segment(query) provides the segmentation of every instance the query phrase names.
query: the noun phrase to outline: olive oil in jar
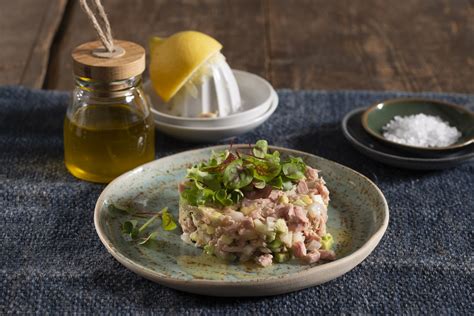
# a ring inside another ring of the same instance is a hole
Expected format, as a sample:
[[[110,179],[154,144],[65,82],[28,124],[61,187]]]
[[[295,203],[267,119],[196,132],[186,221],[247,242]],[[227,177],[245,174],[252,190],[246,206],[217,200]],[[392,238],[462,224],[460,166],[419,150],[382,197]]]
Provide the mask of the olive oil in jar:
[[[81,179],[94,182],[107,183],[123,173],[154,159],[155,154],[154,141],[154,123],[149,105],[142,88],[142,74],[145,68],[145,51],[140,45],[126,41],[114,40],[114,50],[105,53],[101,43],[97,41],[83,44],[77,47],[72,54],[74,64],[75,86],[72,101],[69,105],[64,123],[64,142],[65,164],[70,173]]]
[[[70,117],[66,117],[64,125],[65,161],[68,170],[76,177],[90,181],[104,183],[109,182],[119,175],[137,166],[150,161],[154,159],[154,130],[151,114],[144,118],[141,112],[133,111],[128,105],[91,105],[80,109]]]

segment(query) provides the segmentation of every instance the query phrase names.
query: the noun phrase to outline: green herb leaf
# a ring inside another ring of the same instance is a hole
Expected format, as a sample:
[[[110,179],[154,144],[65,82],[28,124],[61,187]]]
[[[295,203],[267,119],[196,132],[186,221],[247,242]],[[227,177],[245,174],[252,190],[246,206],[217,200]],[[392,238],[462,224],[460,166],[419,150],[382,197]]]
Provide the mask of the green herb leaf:
[[[136,220],[131,220],[129,221],[125,221],[122,225],[122,233],[123,233],[130,236],[132,239],[136,239],[137,235],[138,237],[139,229],[138,231],[137,225],[138,221]]]
[[[253,186],[258,189],[263,189],[266,185],[266,183],[263,179],[262,181],[254,182],[253,181]]]
[[[209,172],[205,171],[202,171],[199,169],[204,167],[198,165],[188,169],[187,174],[187,178],[194,180],[196,186],[200,189],[209,188],[213,190],[218,190],[220,187],[220,183],[219,174],[213,174]]]
[[[291,190],[299,179],[303,179],[307,166],[301,158],[291,157],[282,162],[278,151],[269,152],[267,140],[259,140],[254,146],[250,148],[251,152],[242,150],[235,154],[228,151],[212,152],[210,160],[196,165],[188,170],[187,178],[189,181],[185,184],[185,188],[181,193],[180,197],[188,203],[195,206],[206,205],[226,206],[237,203],[244,197],[240,189],[247,193],[254,191],[265,190],[273,188],[285,190]]]
[[[254,167],[253,175],[256,179],[268,182],[280,174],[281,170],[281,167],[279,163],[272,160],[261,160],[251,157],[247,160],[252,163]]]
[[[232,200],[233,204],[239,203],[240,201],[244,196],[243,192],[239,189],[235,189],[228,195],[228,199],[229,198]]]
[[[294,180],[299,180],[303,178],[304,178],[304,174],[306,170],[306,165],[300,157],[296,158],[294,157],[290,157],[290,159],[282,165],[282,170],[284,175],[288,178]]]
[[[233,161],[225,168],[223,179],[224,183],[227,188],[235,189],[239,189],[244,187],[251,183],[253,179],[253,172],[250,168],[243,166],[243,162],[241,158]]]
[[[229,150],[224,150],[226,151],[217,151],[219,152],[212,151],[211,158],[210,158],[208,166],[215,166],[219,165],[225,161],[229,155],[230,154]]]
[[[255,156],[259,158],[265,158],[266,155],[268,150],[268,142],[265,140],[258,140],[252,150],[252,151],[254,155]]]
[[[195,183],[191,183],[191,184],[187,186],[183,192],[181,193],[181,197],[186,200],[189,204],[194,205],[204,205],[214,200],[214,191],[210,189],[205,189],[207,188],[200,189],[196,187]]]
[[[283,177],[279,176],[271,180],[271,182],[269,182],[269,186],[270,185],[274,188],[278,189],[282,189],[283,187],[283,183],[282,178]]]
[[[141,245],[144,245],[148,243],[152,240],[156,238],[158,235],[158,233],[156,232],[154,232],[152,233],[142,241],[138,243]]]
[[[169,231],[173,230],[177,228],[177,226],[173,217],[172,214],[169,213],[167,208],[164,208],[161,212],[161,217],[162,221],[161,225],[164,230]]]
[[[277,151],[275,151],[271,154],[267,154],[266,158],[270,158],[275,162],[279,163],[280,161],[280,153]]]
[[[287,180],[282,182],[282,188],[284,191],[288,191],[292,189],[294,186],[293,182],[291,180]]]
[[[219,203],[220,201],[220,203],[225,206],[232,205],[233,203],[232,199],[228,197],[227,190],[225,189],[221,189],[215,193],[215,197]]]

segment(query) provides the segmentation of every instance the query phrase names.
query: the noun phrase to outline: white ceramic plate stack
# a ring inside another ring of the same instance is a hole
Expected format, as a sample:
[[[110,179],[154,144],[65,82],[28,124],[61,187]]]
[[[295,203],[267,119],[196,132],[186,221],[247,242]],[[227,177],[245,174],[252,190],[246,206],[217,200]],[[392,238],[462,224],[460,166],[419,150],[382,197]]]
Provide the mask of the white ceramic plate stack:
[[[241,111],[224,117],[200,118],[183,117],[172,115],[168,113],[167,106],[156,94],[151,86],[150,82],[145,83],[144,88],[150,99],[152,111],[157,129],[164,133],[179,139],[196,142],[212,142],[232,137],[251,131],[266,121],[274,112],[278,105],[278,97],[272,86],[264,79],[248,72],[237,70],[233,70],[234,75],[240,91],[241,103]]]

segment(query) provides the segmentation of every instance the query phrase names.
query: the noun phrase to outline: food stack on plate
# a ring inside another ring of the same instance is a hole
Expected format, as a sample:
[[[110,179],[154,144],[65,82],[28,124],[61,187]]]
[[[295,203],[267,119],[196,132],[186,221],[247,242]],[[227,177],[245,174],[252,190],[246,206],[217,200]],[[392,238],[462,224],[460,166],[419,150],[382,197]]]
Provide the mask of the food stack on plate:
[[[216,141],[245,133],[257,127],[267,120],[276,109],[278,105],[278,97],[272,86],[264,79],[256,75],[243,71],[231,69],[221,51],[222,45],[214,39],[205,34],[193,31],[184,31],[173,35],[165,39],[155,37],[150,40],[150,82],[145,83],[145,91],[149,95],[157,129],[169,135],[183,140],[201,142]]]

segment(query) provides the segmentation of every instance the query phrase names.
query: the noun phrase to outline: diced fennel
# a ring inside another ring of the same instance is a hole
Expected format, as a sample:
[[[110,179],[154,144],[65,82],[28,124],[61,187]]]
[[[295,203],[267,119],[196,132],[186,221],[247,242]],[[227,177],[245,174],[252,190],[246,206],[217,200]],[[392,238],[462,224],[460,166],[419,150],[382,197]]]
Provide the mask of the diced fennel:
[[[275,230],[280,233],[286,233],[288,232],[288,228],[286,222],[281,218],[279,218],[275,223]]]
[[[267,227],[263,222],[258,219],[256,219],[254,220],[255,230],[261,234],[262,234],[266,235],[268,231]]]

